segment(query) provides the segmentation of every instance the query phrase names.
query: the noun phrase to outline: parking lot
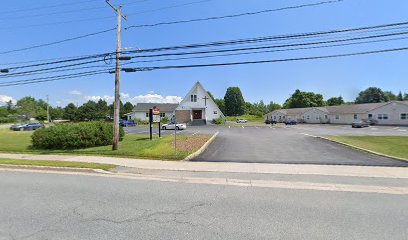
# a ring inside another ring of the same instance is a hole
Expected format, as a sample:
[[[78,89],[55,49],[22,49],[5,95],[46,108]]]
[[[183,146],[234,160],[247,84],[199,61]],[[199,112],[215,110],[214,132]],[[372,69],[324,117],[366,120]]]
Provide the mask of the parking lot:
[[[280,163],[303,164],[357,165],[366,166],[408,166],[408,162],[400,161],[361,152],[347,147],[314,137],[315,136],[333,136],[337,135],[350,136],[408,136],[408,128],[404,127],[379,126],[375,126],[359,129],[354,129],[350,126],[340,125],[305,125],[287,126],[283,125],[267,126],[205,126],[195,127],[189,126],[186,130],[178,131],[177,134],[212,134],[219,131],[219,135],[206,151],[193,161],[228,162]],[[127,132],[131,133],[146,134],[150,133],[148,127],[139,127],[128,128]],[[162,131],[163,135],[173,134],[175,131],[168,130]],[[158,135],[157,126],[154,131],[154,135]]]

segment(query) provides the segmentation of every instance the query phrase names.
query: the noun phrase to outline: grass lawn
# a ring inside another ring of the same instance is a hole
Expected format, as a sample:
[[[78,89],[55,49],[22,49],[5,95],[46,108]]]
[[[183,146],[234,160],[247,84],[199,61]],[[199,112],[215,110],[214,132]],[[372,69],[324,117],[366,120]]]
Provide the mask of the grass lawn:
[[[335,140],[369,150],[388,155],[400,158],[407,159],[408,161],[408,137],[398,136],[334,136],[328,138]]]
[[[38,160],[30,160],[10,159],[6,159],[0,158],[0,164],[13,165],[39,166],[58,167],[80,168],[97,169],[101,169],[107,171],[109,171],[114,168],[117,167],[116,165],[106,164],[89,163],[73,162],[58,161]]]
[[[175,155],[174,151],[173,142],[174,136],[166,136],[159,139],[158,137],[154,137],[152,141],[149,140],[147,135],[138,135],[128,134],[120,144],[120,149],[117,151],[112,151],[110,146],[103,146],[72,150],[43,150],[33,149],[31,146],[31,136],[32,132],[18,131],[11,131],[7,129],[0,129],[0,152],[15,153],[48,154],[63,154],[84,155],[111,156],[137,158],[152,159],[175,160],[185,159],[185,157],[199,149],[211,136],[207,135],[196,135],[192,136],[178,135],[177,138],[177,152]]]
[[[264,118],[263,116],[249,115],[243,115],[239,116],[227,116],[226,119],[227,121],[236,122],[237,119],[244,119],[248,121],[247,123],[252,124],[250,123],[257,124],[264,124]]]

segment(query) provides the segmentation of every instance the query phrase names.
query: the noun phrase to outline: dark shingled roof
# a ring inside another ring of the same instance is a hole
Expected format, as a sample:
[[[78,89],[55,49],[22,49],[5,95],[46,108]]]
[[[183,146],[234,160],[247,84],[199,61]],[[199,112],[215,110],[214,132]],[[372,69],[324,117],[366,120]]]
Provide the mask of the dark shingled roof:
[[[147,112],[155,106],[160,109],[161,112],[173,112],[177,108],[179,104],[165,103],[137,103],[132,112]]]

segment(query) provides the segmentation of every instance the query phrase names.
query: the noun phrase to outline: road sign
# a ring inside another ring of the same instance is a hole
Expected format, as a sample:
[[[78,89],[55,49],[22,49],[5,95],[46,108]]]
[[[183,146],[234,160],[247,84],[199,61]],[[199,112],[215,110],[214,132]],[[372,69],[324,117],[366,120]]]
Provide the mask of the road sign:
[[[152,114],[155,115],[160,115],[160,109],[155,106],[154,106],[152,110]]]
[[[155,115],[151,116],[153,117],[152,121],[154,122],[152,123],[159,123],[160,121],[160,115]]]

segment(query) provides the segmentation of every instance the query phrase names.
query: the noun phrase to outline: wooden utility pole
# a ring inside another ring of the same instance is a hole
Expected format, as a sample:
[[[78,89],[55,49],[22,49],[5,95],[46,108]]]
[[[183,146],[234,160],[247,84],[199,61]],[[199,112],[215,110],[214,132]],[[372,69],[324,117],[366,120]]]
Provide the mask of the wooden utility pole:
[[[49,106],[49,96],[48,95],[46,96],[47,102],[47,122],[50,123],[50,119]]]
[[[117,8],[111,4],[109,0],[106,0],[106,3],[116,12],[117,16],[117,22],[116,45],[116,59],[115,82],[115,91],[114,114],[114,118],[113,139],[112,150],[118,150],[119,146],[119,123],[120,103],[120,63],[121,41],[121,20],[122,18],[126,20],[127,20],[126,16],[122,15],[122,11],[121,10],[122,6],[117,7]]]

